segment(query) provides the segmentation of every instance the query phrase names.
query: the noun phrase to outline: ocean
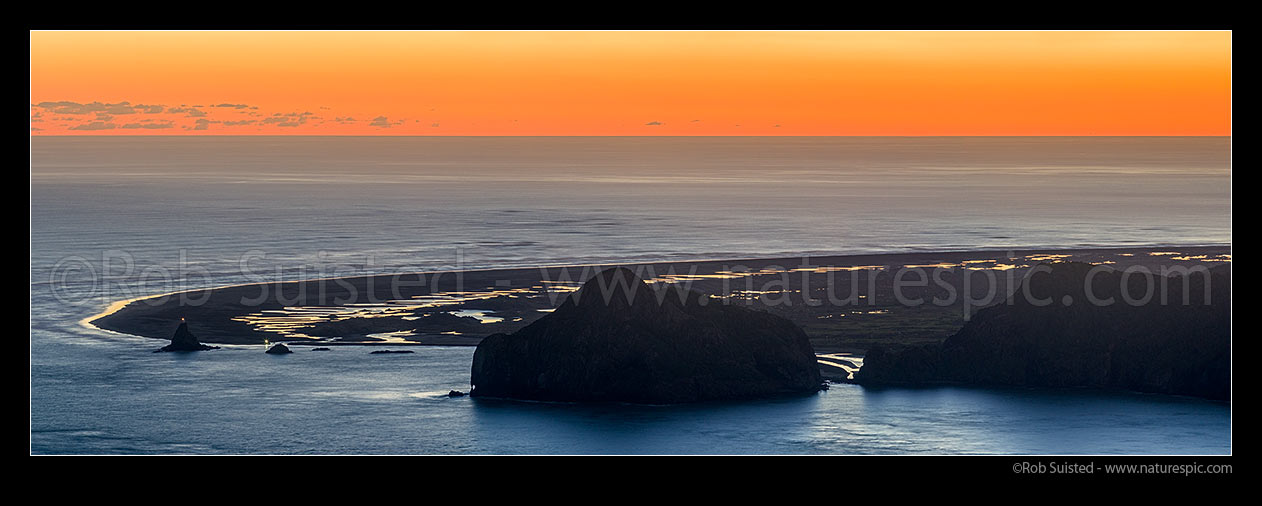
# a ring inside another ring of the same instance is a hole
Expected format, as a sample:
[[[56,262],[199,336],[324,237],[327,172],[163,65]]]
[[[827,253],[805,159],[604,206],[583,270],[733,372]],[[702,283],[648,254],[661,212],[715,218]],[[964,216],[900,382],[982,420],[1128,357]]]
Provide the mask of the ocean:
[[[276,357],[245,346],[189,355],[149,353],[162,342],[101,331],[80,323],[115,301],[179,290],[276,279],[290,280],[364,274],[568,264],[979,249],[1231,245],[1230,137],[1122,137],[910,138],[680,137],[32,137],[31,142],[31,449],[32,453],[896,453],[1034,453],[1213,454],[1230,452],[1230,405],[1199,400],[1127,393],[955,388],[873,390],[844,384],[813,397],[678,407],[520,403],[444,397],[449,389],[467,390],[471,348],[418,347],[413,355],[370,356],[359,346]]]

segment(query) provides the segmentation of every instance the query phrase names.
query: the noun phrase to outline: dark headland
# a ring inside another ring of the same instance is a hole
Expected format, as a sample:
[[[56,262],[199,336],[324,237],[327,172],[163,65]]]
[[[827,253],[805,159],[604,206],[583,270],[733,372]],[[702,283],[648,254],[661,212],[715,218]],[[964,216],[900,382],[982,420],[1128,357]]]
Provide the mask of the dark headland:
[[[960,330],[939,344],[895,348],[880,346],[868,350],[863,367],[855,375],[855,382],[867,385],[919,385],[947,383],[981,385],[1108,388],[1229,400],[1231,396],[1231,309],[1230,264],[1183,276],[1128,276],[1114,269],[1096,270],[1089,263],[1063,262],[1048,264],[1045,272],[1035,272],[1004,302],[979,310]]]
[[[761,311],[724,305],[699,292],[666,287],[654,290],[627,268],[611,268],[597,274],[547,316],[512,334],[494,334],[481,341],[474,355],[471,374],[472,396],[554,401],[612,401],[659,404],[736,399],[817,392],[823,386],[813,349],[803,331],[790,320]]]

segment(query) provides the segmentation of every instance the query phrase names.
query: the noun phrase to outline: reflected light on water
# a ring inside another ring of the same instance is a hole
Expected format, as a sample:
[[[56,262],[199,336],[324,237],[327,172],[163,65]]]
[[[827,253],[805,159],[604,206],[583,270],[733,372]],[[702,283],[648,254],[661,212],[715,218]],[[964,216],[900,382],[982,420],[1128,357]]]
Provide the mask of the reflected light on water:
[[[1056,261],[1064,259],[1071,258],[1073,255],[1065,254],[1043,254],[1039,255],[1029,255],[1025,257],[1027,260],[1034,261]]]
[[[514,297],[527,295],[535,296],[558,292],[567,292],[577,290],[577,286],[571,287],[558,284],[550,284],[519,288],[479,291],[452,291],[416,296],[409,299],[390,300],[379,303],[352,303],[341,306],[295,306],[274,310],[263,310],[230,319],[245,323],[258,331],[274,333],[289,338],[322,339],[301,333],[302,329],[321,323],[343,321],[348,319],[398,317],[409,320],[418,319],[414,314],[418,309],[441,308],[461,305],[470,302],[504,296]],[[503,318],[488,315],[493,311],[468,308],[450,311],[457,316],[472,317],[485,324],[502,322]],[[387,338],[397,337],[399,332],[389,332]]]
[[[456,316],[465,317],[470,317],[478,319],[480,323],[485,324],[499,323],[505,320],[501,317],[489,316],[490,310],[474,309],[463,309],[453,312]]]

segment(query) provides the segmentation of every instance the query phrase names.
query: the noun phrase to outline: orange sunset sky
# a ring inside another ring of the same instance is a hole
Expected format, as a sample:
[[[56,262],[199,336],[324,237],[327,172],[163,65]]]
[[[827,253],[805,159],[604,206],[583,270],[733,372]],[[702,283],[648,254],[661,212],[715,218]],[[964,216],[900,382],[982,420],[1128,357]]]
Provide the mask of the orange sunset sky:
[[[1231,135],[1231,32],[994,32],[798,31],[788,32],[682,31],[536,32],[532,31],[240,32],[77,32],[33,31],[30,35],[31,135]]]

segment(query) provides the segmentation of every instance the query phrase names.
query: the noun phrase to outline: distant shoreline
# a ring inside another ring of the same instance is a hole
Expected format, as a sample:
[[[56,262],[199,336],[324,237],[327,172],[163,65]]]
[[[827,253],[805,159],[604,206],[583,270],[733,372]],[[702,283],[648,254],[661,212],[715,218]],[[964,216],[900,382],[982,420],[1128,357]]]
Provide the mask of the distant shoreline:
[[[298,283],[401,275],[492,272],[547,268],[576,268],[627,265],[662,265],[688,263],[765,263],[780,260],[799,260],[806,257],[815,260],[825,260],[864,257],[941,254],[945,255],[1019,252],[1024,253],[1068,253],[1106,251],[1115,250],[1120,253],[1155,250],[1166,248],[1199,249],[1212,248],[1231,248],[1230,244],[1198,244],[1188,245],[1167,244],[1163,245],[1051,248],[1025,247],[1010,249],[947,250],[833,254],[817,256],[809,254],[785,257],[726,258],[710,258],[671,260],[656,260],[644,262],[618,262],[569,264],[565,263],[524,266],[479,268],[463,270],[447,270],[413,271],[389,274],[374,274],[281,281],[270,281],[224,285],[141,296],[108,303],[105,310],[80,320],[84,324],[91,325],[91,321],[110,315],[129,303],[164,297],[237,287],[268,285],[279,283]]]
[[[113,302],[97,314],[82,320],[82,324],[99,329],[144,337],[169,339],[172,326],[182,317],[187,317],[199,338],[206,342],[222,344],[253,344],[269,340],[287,340],[254,328],[238,320],[245,315],[297,306],[341,307],[335,299],[352,295],[387,301],[464,290],[470,293],[493,291],[497,287],[531,295],[525,287],[537,286],[547,278],[566,278],[579,283],[577,277],[601,267],[619,265],[651,269],[658,272],[692,272],[699,277],[696,289],[712,291],[719,285],[714,273],[738,266],[756,270],[777,267],[793,270],[806,258],[812,267],[907,267],[954,264],[981,259],[1006,259],[1009,254],[1018,259],[1048,255],[1067,255],[1074,260],[1116,262],[1119,267],[1131,263],[1151,264],[1194,255],[1230,255],[1231,245],[1187,246],[1160,245],[1137,247],[993,249],[757,258],[739,258],[658,262],[545,265],[526,267],[433,271],[238,284],[160,294]],[[430,336],[416,344],[447,345],[474,345],[482,336]],[[317,294],[302,304],[291,305],[283,302],[308,293]],[[366,339],[353,344],[414,344],[409,342],[376,342]],[[183,305],[179,303],[185,297],[201,301],[201,305]],[[1152,256],[1154,252],[1176,252],[1182,256],[1166,255]],[[309,341],[318,345],[334,344],[327,340]],[[247,299],[258,300],[254,305],[241,303]],[[461,308],[467,304],[453,304],[450,309]],[[849,345],[834,349],[858,349]],[[167,299],[161,303],[152,303],[158,299]]]

